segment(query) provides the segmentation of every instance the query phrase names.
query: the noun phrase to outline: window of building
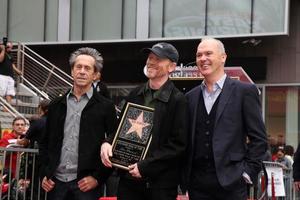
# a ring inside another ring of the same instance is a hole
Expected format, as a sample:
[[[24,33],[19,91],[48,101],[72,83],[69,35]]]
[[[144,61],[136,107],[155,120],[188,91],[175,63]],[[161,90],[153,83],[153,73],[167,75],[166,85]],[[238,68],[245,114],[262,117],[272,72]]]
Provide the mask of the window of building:
[[[268,0],[257,1],[241,0],[237,1],[233,0],[205,0],[207,1],[189,0],[182,1],[166,0],[162,1],[158,0],[151,0],[149,8],[150,12],[149,38],[170,37],[184,38],[187,37],[196,37],[208,35],[214,37],[234,37],[260,35],[271,35],[286,34],[288,33],[287,26],[289,0],[275,0],[271,2]]]
[[[28,0],[26,1],[12,0],[8,0],[6,5],[7,7],[7,19],[6,23],[7,27],[7,37],[12,41],[44,41],[44,23],[45,17],[44,13],[45,9],[45,1]]]
[[[283,35],[288,33],[289,0],[261,0],[257,1],[253,0],[207,0],[203,1],[197,0],[117,0],[91,0],[87,1],[81,0],[55,0],[51,1],[41,0],[28,0],[24,1],[14,0],[4,0],[0,2],[1,19],[0,17],[0,33],[4,36],[8,36],[11,40],[25,42],[60,41],[103,40],[140,39],[138,40],[153,38],[195,39],[207,35],[220,38],[225,37],[231,37],[273,35]]]
[[[265,121],[269,142],[273,146],[291,145],[295,148],[297,147],[299,140],[299,114],[300,92],[298,86],[267,86],[265,90]]]
[[[287,26],[286,18],[287,14],[287,5],[286,1],[278,0],[272,0],[271,4],[269,0],[261,0],[257,1],[254,1],[253,18],[253,33],[263,33],[261,34],[268,33],[280,33],[284,32],[285,28],[285,26]]]
[[[135,38],[136,26],[136,1],[116,0],[92,0],[88,1],[71,1],[71,16],[70,21],[71,30],[70,34],[71,36],[71,40],[103,40],[122,39]]]
[[[163,28],[164,26],[162,36],[165,37],[186,37],[198,35],[205,35],[205,10],[206,6],[205,1],[185,0],[187,1],[165,1],[164,11]],[[156,18],[156,16],[152,14],[151,19]]]
[[[251,1],[247,0],[238,0],[240,1],[230,0],[223,1],[215,0],[208,0],[207,27],[207,35],[231,35],[248,34],[250,33],[251,13]]]

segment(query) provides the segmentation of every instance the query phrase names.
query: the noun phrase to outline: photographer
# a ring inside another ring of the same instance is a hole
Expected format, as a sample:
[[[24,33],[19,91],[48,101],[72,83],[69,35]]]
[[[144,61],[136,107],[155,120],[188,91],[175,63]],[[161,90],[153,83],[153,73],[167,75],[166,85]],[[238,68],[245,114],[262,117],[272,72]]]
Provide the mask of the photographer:
[[[17,74],[21,75],[21,71],[13,64],[12,55],[11,57],[10,52],[12,49],[13,45],[11,42],[7,41],[7,38],[3,38],[3,41],[1,45],[0,43],[0,96],[5,97],[6,101],[10,104],[12,99],[15,94],[15,90],[14,86],[15,82],[13,78],[14,72],[14,70]]]

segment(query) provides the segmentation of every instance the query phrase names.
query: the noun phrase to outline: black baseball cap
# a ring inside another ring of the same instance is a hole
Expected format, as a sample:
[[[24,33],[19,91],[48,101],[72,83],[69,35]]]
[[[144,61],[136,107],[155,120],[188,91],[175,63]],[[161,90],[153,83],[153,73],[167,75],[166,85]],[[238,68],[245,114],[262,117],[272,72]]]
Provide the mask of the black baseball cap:
[[[173,62],[178,62],[179,56],[178,52],[174,46],[168,43],[162,42],[163,43],[158,43],[152,46],[152,48],[146,48],[142,49],[142,52],[146,53],[150,53],[151,52],[158,56],[158,57],[163,58],[167,58],[171,60]]]

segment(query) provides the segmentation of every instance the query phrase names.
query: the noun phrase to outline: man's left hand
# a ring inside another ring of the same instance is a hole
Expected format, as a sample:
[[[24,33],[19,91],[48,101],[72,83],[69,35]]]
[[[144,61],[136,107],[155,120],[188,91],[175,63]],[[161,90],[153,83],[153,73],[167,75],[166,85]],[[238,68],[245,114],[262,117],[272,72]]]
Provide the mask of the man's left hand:
[[[137,163],[136,163],[132,165],[130,165],[128,166],[129,170],[129,172],[133,177],[137,178],[141,178],[142,177],[139,171]]]
[[[300,191],[300,181],[296,181],[294,182],[294,186],[296,190],[296,191]]]
[[[82,178],[79,182],[78,180],[78,185],[79,189],[83,192],[86,192],[93,189],[98,186],[98,182],[97,181],[94,177],[90,176],[89,176]]]

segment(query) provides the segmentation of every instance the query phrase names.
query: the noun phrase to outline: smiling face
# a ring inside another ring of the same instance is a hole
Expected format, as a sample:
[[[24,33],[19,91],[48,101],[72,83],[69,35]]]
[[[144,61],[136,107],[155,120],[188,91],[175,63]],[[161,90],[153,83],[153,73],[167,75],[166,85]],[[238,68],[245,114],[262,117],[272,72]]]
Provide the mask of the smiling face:
[[[212,39],[206,39],[208,40],[203,40],[198,46],[196,56],[196,63],[202,75],[207,79],[207,78],[212,79],[216,79],[218,80],[224,73],[224,67],[227,55],[221,45],[221,43],[216,40]]]
[[[76,59],[73,67],[71,73],[74,80],[74,88],[77,88],[82,90],[87,91],[89,90],[92,84],[96,77],[97,71],[96,73],[95,66],[95,59],[92,57],[88,55],[78,55]]]
[[[169,73],[173,71],[175,69],[176,65],[176,64],[167,58],[161,58],[156,55],[153,53],[149,53],[148,58],[146,62],[147,70],[147,77],[151,80],[161,80],[168,79]]]

